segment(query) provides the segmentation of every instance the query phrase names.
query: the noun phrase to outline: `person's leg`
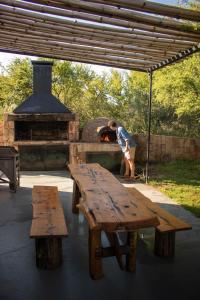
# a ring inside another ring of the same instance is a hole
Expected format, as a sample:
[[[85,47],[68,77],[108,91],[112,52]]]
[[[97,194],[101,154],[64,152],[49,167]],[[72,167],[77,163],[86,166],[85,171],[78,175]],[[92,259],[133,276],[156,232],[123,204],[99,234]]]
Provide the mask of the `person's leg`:
[[[129,161],[125,158],[124,157],[125,163],[125,172],[124,176],[129,176],[130,169],[130,165]]]
[[[130,168],[131,172],[131,173],[130,177],[134,178],[135,176],[135,160],[134,162],[135,158],[135,152],[136,148],[135,147],[131,147],[133,148],[130,148],[130,160],[128,161],[129,163]]]

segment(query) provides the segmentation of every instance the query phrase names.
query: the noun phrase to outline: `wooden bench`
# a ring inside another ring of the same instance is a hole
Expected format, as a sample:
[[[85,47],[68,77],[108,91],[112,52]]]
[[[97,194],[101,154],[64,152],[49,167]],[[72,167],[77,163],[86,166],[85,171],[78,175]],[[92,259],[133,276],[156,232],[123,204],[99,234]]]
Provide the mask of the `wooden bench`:
[[[62,260],[62,237],[66,237],[68,234],[62,207],[59,198],[58,194],[58,190],[56,186],[34,186],[32,193],[33,218],[31,227],[30,236],[31,238],[35,238],[36,252],[36,263],[37,267],[47,269],[53,269],[57,267],[61,264]]]
[[[190,225],[176,217],[156,204],[146,197],[135,188],[127,188],[130,194],[134,196],[136,203],[142,203],[150,211],[156,216],[158,217],[160,224],[156,226],[155,231],[154,253],[159,256],[164,257],[173,257],[175,252],[175,235],[176,231],[187,230],[192,229],[191,225]]]
[[[89,223],[89,264],[90,274],[93,279],[98,279],[103,276],[102,261],[103,257],[115,256],[121,269],[126,268],[127,271],[135,271],[136,263],[136,253],[137,231],[139,228],[154,227],[159,224],[157,217],[148,210],[141,203],[135,203],[134,198],[118,180],[108,171],[98,164],[68,164],[74,183],[72,209],[73,213],[78,213],[80,209]],[[104,231],[108,239],[110,247],[103,247],[101,240],[101,232]],[[126,242],[122,245],[118,235],[118,231],[126,231]],[[126,255],[126,266],[123,265],[122,255]]]

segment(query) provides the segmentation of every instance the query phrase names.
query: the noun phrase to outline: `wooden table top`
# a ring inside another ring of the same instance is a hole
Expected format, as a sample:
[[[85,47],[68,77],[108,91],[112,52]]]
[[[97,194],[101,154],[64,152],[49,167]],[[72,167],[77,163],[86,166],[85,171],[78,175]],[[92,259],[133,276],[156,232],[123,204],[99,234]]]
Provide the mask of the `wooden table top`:
[[[159,223],[158,218],[152,213],[141,203],[141,204],[136,201],[134,196],[130,194],[127,190],[109,171],[97,164],[69,164],[68,166],[72,177],[75,181],[81,193],[81,200],[78,208],[84,213],[85,217],[90,219],[90,223],[95,227],[108,231],[121,230],[133,230],[148,227],[156,227]]]

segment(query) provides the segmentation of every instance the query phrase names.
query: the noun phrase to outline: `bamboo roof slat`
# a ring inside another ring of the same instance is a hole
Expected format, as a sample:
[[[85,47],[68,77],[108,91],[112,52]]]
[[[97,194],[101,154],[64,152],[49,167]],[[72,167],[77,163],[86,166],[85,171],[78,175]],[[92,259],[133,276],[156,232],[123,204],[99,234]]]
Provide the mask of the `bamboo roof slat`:
[[[40,51],[35,49],[33,50],[29,48],[29,50],[23,50],[20,44],[17,48],[14,44],[13,48],[8,46],[2,47],[0,45],[0,50],[1,52],[14,53],[19,54],[35,56],[46,57],[54,59],[60,59],[67,60],[73,62],[78,62],[82,63],[93,64],[103,66],[118,68],[143,72],[147,72],[149,68],[138,67],[134,65],[132,66],[122,64],[118,63],[113,63],[109,61],[103,60],[93,60],[84,57],[78,58],[75,56],[59,55],[55,53],[51,54],[45,52],[47,51]]]
[[[81,51],[85,51],[93,53],[101,53],[106,55],[106,54],[110,53],[114,56],[125,56],[129,58],[141,58],[145,60],[148,59],[153,59],[153,60],[158,62],[160,61],[157,57],[157,55],[151,55],[134,52],[130,52],[115,50],[103,48],[100,48],[88,46],[79,45],[67,44],[67,48],[75,50],[73,49],[77,48],[81,50]],[[166,56],[162,56],[163,58]],[[22,27],[24,28],[23,24]],[[1,24],[0,27],[1,29]],[[49,32],[48,30],[47,32]]]
[[[138,11],[141,11],[160,15],[164,15],[169,17],[173,17],[177,19],[181,19],[200,22],[200,14],[196,11],[179,7],[176,7],[171,5],[167,5],[159,3],[149,1],[137,0],[87,0],[88,2],[99,3],[107,5],[113,5],[118,7],[119,8],[123,7],[124,8],[134,9]]]
[[[74,33],[68,32],[68,35],[61,35],[57,32],[56,34],[49,33],[42,31],[40,31],[30,30],[24,27],[25,28],[14,28],[14,31],[12,27],[13,26],[8,26],[0,25],[1,30],[8,31],[10,30],[13,34],[15,32],[17,36],[17,32],[21,33],[25,33],[27,35],[34,35],[40,37],[46,37],[50,39],[55,39],[63,42],[65,41],[69,41],[69,38],[74,37],[86,39],[99,42],[100,41],[105,42],[109,41],[109,43],[120,43],[124,45],[147,47],[151,47],[153,49],[167,50],[178,51],[186,48],[185,47],[185,46],[181,44],[175,44],[173,43],[165,45],[158,41],[156,44],[150,41],[141,41],[137,39],[133,39],[125,42],[123,39],[118,39],[101,36],[92,35],[85,35],[78,33]],[[190,43],[188,43],[188,47],[194,45]]]
[[[77,11],[73,11],[61,9],[60,11],[57,7],[60,7],[60,3],[54,3],[55,8],[49,6],[49,0],[46,4],[47,6],[32,5],[26,1],[27,2],[18,2],[10,0],[3,0],[0,2],[11,6],[0,5],[0,9],[3,11],[18,13],[25,16],[30,17],[37,17],[54,21],[67,24],[77,24],[81,23],[80,20],[95,22],[99,23],[99,26],[94,24],[87,24],[87,26],[94,27],[97,29],[97,27],[102,26],[103,23],[115,26],[128,28],[132,29],[143,30],[150,32],[157,32],[165,34],[172,34],[180,36],[180,35],[187,36],[195,37],[200,36],[196,32],[190,33],[192,32],[181,32],[180,30],[176,30],[175,28],[171,29],[161,28],[156,26],[143,24],[143,23],[132,22],[124,20],[120,20],[112,18],[89,14],[90,13],[82,13]],[[77,19],[73,21],[65,19],[57,19],[58,15],[64,17]],[[45,1],[33,1],[36,2],[42,3]],[[38,12],[42,13],[42,15],[37,13]],[[111,30],[114,30],[113,26]]]
[[[59,54],[64,54],[68,53],[81,55],[85,55],[85,54],[93,58],[97,57],[96,54],[100,54],[98,52],[84,51],[82,49],[78,48],[70,48],[68,47],[64,49],[61,47],[55,47],[51,46],[47,47],[44,45],[40,45],[40,47],[38,47],[34,44],[33,43],[29,43],[27,44],[23,43],[23,46],[31,46],[32,49],[39,49],[44,50],[46,49],[52,53]],[[6,39],[0,38],[1,42],[6,42],[3,44],[6,45],[5,43],[7,43],[7,45],[17,45],[21,41],[12,42],[14,41],[9,42],[8,39]],[[117,56],[115,55],[116,54],[104,52],[106,53],[100,53],[102,58],[103,56],[104,58],[108,57],[109,55],[112,56]],[[158,60],[154,60],[150,63],[153,63],[153,61],[156,63],[161,62]]]
[[[137,22],[149,25],[157,26],[163,28],[171,28],[176,29],[182,31],[190,32],[194,32],[195,30],[191,24],[183,23],[177,21],[172,19],[167,19],[153,16],[145,14],[139,13],[133,10],[128,10],[120,9],[106,5],[102,4],[95,3],[88,3],[87,1],[73,0],[59,0],[63,5],[63,7],[69,10],[76,10],[102,16],[106,16],[111,18],[114,17],[114,18]],[[47,0],[49,1],[41,0],[37,1],[24,1],[34,3],[49,4],[53,6],[55,1]],[[11,0],[3,0],[6,2],[14,2]]]
[[[136,0],[111,0],[107,1],[103,0],[89,0],[85,1],[77,0],[37,0],[33,1],[23,0],[18,1],[10,0],[2,0],[0,3],[0,51],[6,51],[23,54],[44,56],[53,58],[57,58],[84,63],[88,63],[141,71],[150,72],[177,61],[200,50],[200,29],[197,25],[200,19],[200,13],[191,10],[159,4],[148,1]]]
[[[140,59],[129,58],[125,58],[120,56],[113,56],[109,53],[105,54],[89,53],[90,57],[97,58],[107,58],[111,61],[125,63],[132,63],[143,65],[149,65],[154,63],[155,65],[155,61],[151,61]],[[39,46],[36,40],[34,44],[33,39],[30,35],[30,38],[26,38],[22,37],[16,38],[15,41],[11,41],[14,43],[20,42],[18,43],[26,42],[31,45],[36,45],[39,49],[41,44],[42,45],[46,45],[45,40],[44,42],[41,38],[39,41]],[[70,50],[66,47],[57,43],[52,43],[54,42],[49,41],[48,46],[54,47],[55,49],[59,49],[63,51],[63,53],[65,53]],[[8,38],[6,32],[5,34],[1,32],[0,33],[0,38],[4,38],[3,39],[8,41],[11,40],[9,35],[9,37]],[[81,55],[86,55],[86,51],[82,51],[82,53],[80,52]],[[73,53],[78,53],[75,49]]]
[[[151,53],[164,55],[169,54],[167,55],[172,55],[177,53],[177,51],[173,50],[173,48],[168,50],[162,49],[148,49],[148,45],[147,47],[140,47],[132,45],[116,44],[118,43],[103,42],[100,44],[98,40],[79,38],[67,36],[66,35],[65,40],[69,43],[70,43],[82,45],[88,45],[92,46],[97,47],[101,46],[101,48],[116,49],[122,50],[126,50],[127,52],[138,51],[141,53]],[[18,36],[22,36],[25,38],[27,37],[22,35],[24,34],[9,31],[9,35],[14,37],[12,38],[14,38]],[[39,38],[39,37],[33,36],[32,39],[33,39],[37,42]],[[41,39],[48,41],[49,40],[50,42],[50,38],[40,38]],[[57,41],[53,41],[55,45],[58,41],[59,43],[59,38]],[[31,36],[29,35],[28,34],[27,38]],[[7,33],[4,34],[8,34],[8,31]],[[4,31],[0,32],[3,33],[3,32]]]
[[[82,27],[72,26],[71,27],[67,26],[66,27],[56,26],[48,23],[36,22],[29,20],[25,20],[27,19],[21,21],[18,19],[3,15],[1,18],[1,22],[0,24],[6,28],[6,26],[12,26],[16,24],[15,28],[19,27],[24,28],[31,30],[38,31],[36,30],[50,32],[58,34],[64,34],[68,33],[73,34],[79,34],[92,37],[94,36],[103,38],[116,39],[120,41],[129,42],[138,40],[138,41],[146,43],[149,42],[155,42],[155,45],[159,43],[165,45],[170,43],[174,45],[178,45],[189,46],[194,44],[194,42],[190,40],[185,39],[185,40],[181,39],[160,37],[152,37],[144,36],[133,33],[132,34],[128,33],[121,34],[117,32],[105,32],[100,30],[88,29]],[[200,37],[199,40],[200,42]]]

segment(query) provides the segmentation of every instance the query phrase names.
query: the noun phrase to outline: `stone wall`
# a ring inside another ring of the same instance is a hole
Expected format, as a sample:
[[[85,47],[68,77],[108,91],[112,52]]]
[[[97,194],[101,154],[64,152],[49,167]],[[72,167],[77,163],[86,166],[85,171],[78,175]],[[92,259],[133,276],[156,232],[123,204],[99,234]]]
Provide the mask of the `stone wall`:
[[[186,138],[171,136],[155,135],[151,135],[150,154],[150,161],[155,162],[161,162],[179,159],[189,159],[193,160],[200,159],[200,139]],[[109,120],[108,118],[101,117],[89,121],[83,128],[81,142],[98,143],[100,139],[99,138],[97,132],[97,128],[102,126],[106,126]],[[147,137],[144,135],[133,135],[138,142],[138,146],[136,150],[136,160],[142,162],[146,161],[146,149]]]
[[[150,161],[155,162],[162,162],[174,160],[178,159],[182,159],[195,160],[200,159],[200,139],[187,138],[171,136],[151,135],[150,152]],[[137,140],[139,145],[136,152],[136,160],[141,161],[146,161],[146,143],[147,137],[144,135],[135,135],[135,139]]]

